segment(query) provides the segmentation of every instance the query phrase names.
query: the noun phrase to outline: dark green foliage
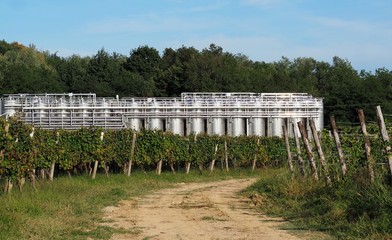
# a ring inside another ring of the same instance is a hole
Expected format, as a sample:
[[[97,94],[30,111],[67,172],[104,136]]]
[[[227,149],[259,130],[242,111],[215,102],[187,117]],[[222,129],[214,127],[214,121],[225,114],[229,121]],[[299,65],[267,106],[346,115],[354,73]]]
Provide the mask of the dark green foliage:
[[[84,172],[89,173],[95,161],[99,161],[101,169],[108,166],[112,169],[125,169],[130,159],[133,135],[133,131],[128,129],[103,131],[99,128],[93,127],[70,131],[62,130],[54,130],[34,129],[34,136],[30,135],[33,131],[32,127],[12,117],[8,122],[0,117],[0,148],[1,152],[0,167],[0,176],[14,180],[27,176],[31,172],[37,169],[48,169],[55,161],[61,173],[72,171],[78,173]],[[136,167],[143,169],[150,169],[156,166],[157,162],[162,161],[164,167],[170,166],[184,168],[187,162],[199,167],[201,170],[209,165],[213,159],[222,162],[225,157],[224,144],[226,140],[228,147],[227,153],[230,167],[250,168],[255,159],[259,166],[270,165],[272,160],[285,159],[283,140],[279,138],[247,137],[210,136],[205,134],[192,135],[187,138],[167,132],[147,130],[136,133],[136,141],[133,161]],[[9,126],[9,131],[4,130]]]
[[[35,168],[35,159],[33,153],[33,143],[32,139],[30,135],[32,132],[32,127],[23,123],[16,118],[10,118],[8,122],[2,125],[5,127],[1,132],[3,132],[3,140],[2,142],[4,145],[0,147],[3,151],[1,155],[0,171],[4,177],[9,179],[14,180],[21,178],[27,177],[29,172],[32,172]],[[4,130],[8,127],[8,131]]]
[[[33,139],[34,151],[36,159],[36,167],[40,169],[48,169],[53,161],[58,161],[59,152],[60,152],[59,144],[56,143],[59,141],[59,132],[53,131],[48,131],[41,129],[35,129],[35,131]]]

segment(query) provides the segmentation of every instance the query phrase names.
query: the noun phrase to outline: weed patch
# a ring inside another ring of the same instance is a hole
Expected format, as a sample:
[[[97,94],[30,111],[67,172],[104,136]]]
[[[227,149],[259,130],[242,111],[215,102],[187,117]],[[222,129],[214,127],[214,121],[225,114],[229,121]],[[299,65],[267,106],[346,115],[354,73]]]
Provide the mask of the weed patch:
[[[361,180],[360,176],[353,178],[346,179],[336,183],[332,187],[328,187],[321,181],[315,182],[311,179],[292,179],[286,170],[280,170],[266,170],[263,175],[260,181],[250,187],[245,191],[252,193],[256,192],[263,196],[263,204],[260,205],[260,210],[266,213],[283,217],[291,221],[296,227],[326,232],[334,237],[344,239],[356,239],[360,238],[373,239],[388,239],[392,238],[392,188],[384,183],[378,182],[371,184]]]

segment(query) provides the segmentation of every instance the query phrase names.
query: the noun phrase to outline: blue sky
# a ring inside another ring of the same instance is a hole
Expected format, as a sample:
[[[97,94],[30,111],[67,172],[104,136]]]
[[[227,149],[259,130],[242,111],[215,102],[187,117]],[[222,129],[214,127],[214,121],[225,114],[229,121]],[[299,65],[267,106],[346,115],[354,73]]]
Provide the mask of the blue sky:
[[[83,56],[93,56],[101,47],[110,53],[115,52],[129,55],[131,50],[144,45],[156,48],[162,53],[165,48],[194,47],[201,50],[213,43],[234,54],[240,53],[248,56],[252,61],[278,62],[283,56],[293,59],[299,57],[312,57],[319,61],[331,62],[334,55],[349,60],[355,69],[371,71],[383,67],[392,70],[392,0],[386,0],[0,0],[0,38],[10,42],[16,41],[26,45],[33,44],[40,50],[47,50],[62,56],[77,54]]]

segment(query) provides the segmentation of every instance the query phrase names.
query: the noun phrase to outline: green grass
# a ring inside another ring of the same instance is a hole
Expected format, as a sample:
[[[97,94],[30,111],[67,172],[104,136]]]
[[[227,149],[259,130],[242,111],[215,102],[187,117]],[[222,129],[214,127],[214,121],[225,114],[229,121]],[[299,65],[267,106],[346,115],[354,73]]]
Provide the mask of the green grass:
[[[15,186],[11,194],[0,194],[0,239],[109,239],[112,234],[121,233],[127,230],[100,226],[96,223],[102,221],[102,210],[105,206],[116,205],[120,200],[143,195],[157,189],[169,187],[178,182],[200,182],[259,176],[260,172],[251,173],[250,171],[215,171],[214,173],[204,172],[201,176],[197,170],[187,175],[182,173],[173,174],[167,173],[158,176],[154,173],[134,172],[130,178],[120,174],[108,176],[100,175],[94,180],[85,176],[80,176],[71,178],[65,177],[56,178],[53,182],[45,181],[39,183],[37,193],[27,183],[21,194]]]
[[[148,173],[136,172],[129,177],[119,174],[108,177],[99,174],[95,180],[85,176],[56,178],[53,182],[43,181],[38,184],[36,193],[27,183],[22,193],[18,192],[16,186],[10,195],[0,193],[0,239],[109,239],[114,233],[138,233],[137,229],[132,230],[116,229],[96,224],[102,221],[102,209],[107,206],[116,205],[120,200],[143,195],[155,190],[170,187],[179,182],[201,182],[250,177],[259,177],[260,181],[248,188],[245,193],[258,192],[262,199],[260,211],[290,220],[290,224],[286,224],[282,227],[295,232],[312,230],[324,232],[338,239],[392,239],[392,187],[379,183],[369,185],[360,177],[351,177],[344,181],[337,183],[332,187],[326,187],[322,180],[316,183],[310,178],[292,180],[286,170],[280,169],[267,169],[253,173],[246,171],[217,171],[212,174],[206,171],[201,176],[198,171],[193,171],[188,175],[181,173],[173,174],[166,172],[159,176],[152,172]],[[202,220],[209,221],[218,220],[206,215]]]
[[[292,180],[286,170],[270,170],[265,171],[259,181],[246,190],[247,193],[256,192],[260,194],[263,200],[261,205],[260,210],[271,215],[283,217],[289,220],[293,224],[290,228],[314,230],[324,232],[338,239],[392,239],[392,188],[385,184],[378,182],[371,184],[366,183],[362,176],[350,176],[346,180],[334,183],[333,187],[326,187],[325,183],[321,180],[316,183],[310,178]]]

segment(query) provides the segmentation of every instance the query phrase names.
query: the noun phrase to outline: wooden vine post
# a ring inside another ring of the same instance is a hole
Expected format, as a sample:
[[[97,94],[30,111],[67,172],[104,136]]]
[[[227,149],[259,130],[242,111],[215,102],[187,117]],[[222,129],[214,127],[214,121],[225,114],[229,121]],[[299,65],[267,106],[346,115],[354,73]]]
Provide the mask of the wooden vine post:
[[[380,132],[383,140],[385,144],[385,150],[387,155],[390,173],[392,176],[392,152],[391,147],[389,141],[389,136],[386,127],[383,115],[380,106],[377,106],[376,108],[378,124],[379,124]]]
[[[226,171],[229,171],[228,156],[228,151],[227,142],[226,139],[224,143],[224,147],[225,161]]]
[[[374,162],[373,157],[372,159],[371,152],[370,141],[368,133],[366,127],[365,118],[364,114],[363,109],[360,109],[356,112],[358,112],[358,115],[361,127],[362,132],[364,136],[365,142],[365,150],[367,161],[368,169],[370,180],[373,184],[375,178],[374,167],[373,169]]]
[[[312,133],[320,160],[321,165],[323,169],[326,180],[328,186],[332,186],[331,178],[329,172],[325,157],[325,156],[322,149],[320,139],[313,120],[310,120],[310,125]]]
[[[317,171],[317,168],[314,159],[311,146],[308,139],[305,127],[303,121],[301,121],[297,123],[298,125],[299,131],[300,129],[302,139],[307,153],[308,161],[309,161],[312,172],[312,174],[313,178],[317,181],[319,178]]]
[[[288,132],[287,126],[284,123],[282,126],[285,142],[287,154],[287,157],[289,169],[293,178],[294,175],[294,169],[292,161],[292,158],[290,146]]]
[[[45,169],[40,169],[40,179],[45,180],[46,176]]]
[[[191,160],[188,160],[186,163],[186,174],[189,174],[191,166]],[[194,144],[196,144],[197,136],[197,134],[195,134],[194,137]],[[189,145],[187,146],[191,146],[191,142],[189,140]]]
[[[132,142],[131,149],[130,157],[128,165],[127,174],[128,177],[129,175],[130,177],[132,168],[133,160],[134,152],[136,140],[136,132],[133,132]]]
[[[294,138],[296,147],[296,151],[298,163],[300,171],[300,174],[303,176],[305,176],[305,168],[303,159],[301,155],[301,148],[299,139],[297,131],[298,126],[294,123],[292,123],[293,129]]]
[[[162,169],[162,163],[163,163],[162,159],[160,159],[157,164],[157,168],[156,171],[157,175],[161,175]]]
[[[344,157],[341,144],[339,135],[337,129],[335,118],[334,116],[330,116],[330,122],[333,135],[338,154],[339,162],[340,163],[343,177],[345,176],[347,172],[347,168]]]
[[[4,192],[8,194],[11,193],[12,187],[13,189],[13,184],[11,179],[10,178],[6,178]],[[8,122],[5,125],[5,133],[8,138],[9,135],[9,128],[10,126]]]
[[[258,154],[255,154],[252,165],[252,171],[254,171],[256,167],[257,155]],[[256,143],[257,148],[257,151],[261,150],[259,149],[260,147],[259,148],[260,142],[260,138],[257,139],[257,145]]]

